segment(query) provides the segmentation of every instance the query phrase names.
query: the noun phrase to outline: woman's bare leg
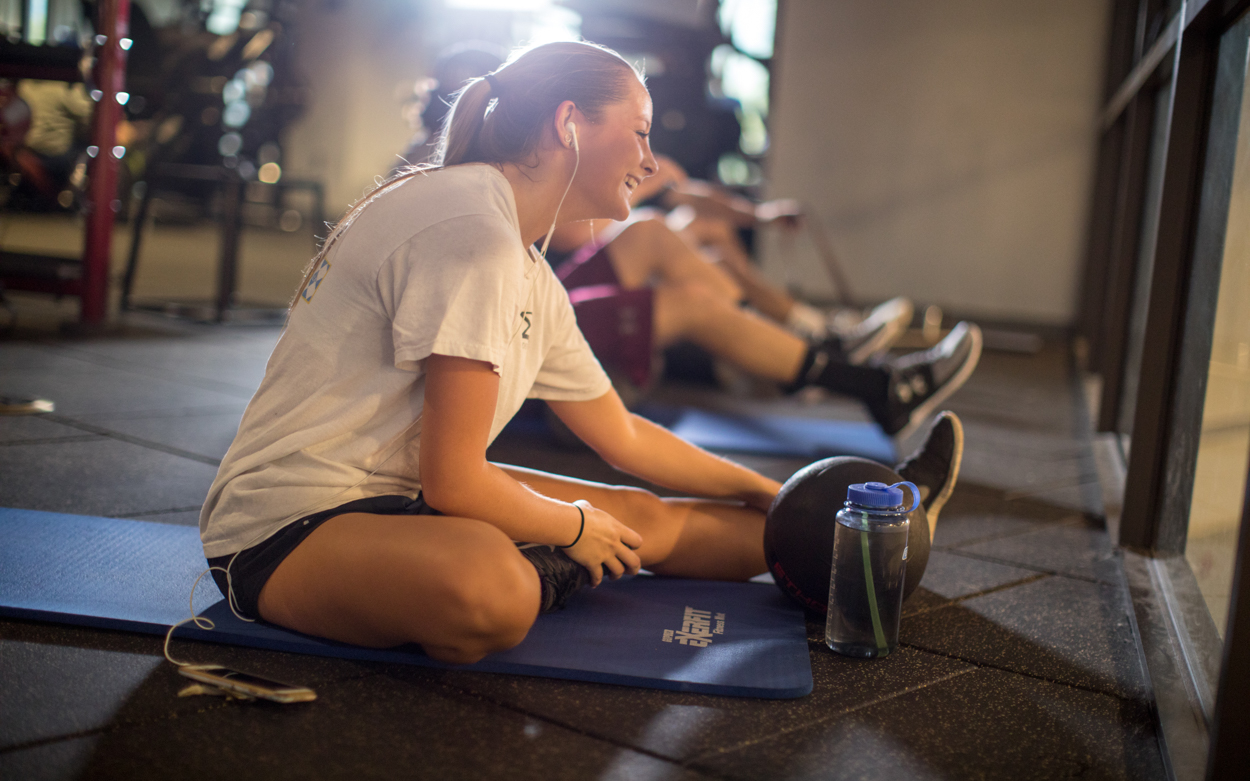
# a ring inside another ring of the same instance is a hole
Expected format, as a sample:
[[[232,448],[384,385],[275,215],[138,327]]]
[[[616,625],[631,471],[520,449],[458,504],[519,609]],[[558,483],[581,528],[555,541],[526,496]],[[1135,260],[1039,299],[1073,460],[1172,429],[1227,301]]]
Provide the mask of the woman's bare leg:
[[[454,663],[471,663],[490,653],[513,647],[524,638],[539,611],[540,585],[536,571],[501,530],[480,521],[442,516],[381,515],[353,513],[331,518],[315,530],[279,566],[260,593],[259,610],[265,620],[296,631],[346,643],[378,648],[418,642],[434,659]]]
[[[678,285],[690,283],[700,283],[709,291],[731,302],[740,302],[744,296],[742,288],[723,270],[698,253],[659,218],[636,221],[623,229],[607,246],[608,257],[623,288],[629,290],[642,288],[651,285]]]
[[[696,282],[679,285],[656,285],[653,303],[653,341],[656,349],[663,349],[682,339],[688,339],[714,355],[725,359],[751,374],[781,383],[789,383],[796,377],[809,347],[808,343],[775,323],[726,300],[701,284]]]
[[[751,261],[735,227],[721,220],[695,216],[678,234],[695,247],[705,247],[712,251],[719,264],[743,290],[748,303],[763,314],[779,323],[785,323],[796,303],[794,298],[768,281]]]
[[[609,513],[642,536],[644,542],[638,552],[644,567],[656,573],[684,577],[742,581],[767,570],[763,552],[764,513],[735,503],[683,498],[661,498],[643,489],[624,486],[613,486],[501,464],[502,468],[519,481],[543,495],[570,502],[582,499]]]

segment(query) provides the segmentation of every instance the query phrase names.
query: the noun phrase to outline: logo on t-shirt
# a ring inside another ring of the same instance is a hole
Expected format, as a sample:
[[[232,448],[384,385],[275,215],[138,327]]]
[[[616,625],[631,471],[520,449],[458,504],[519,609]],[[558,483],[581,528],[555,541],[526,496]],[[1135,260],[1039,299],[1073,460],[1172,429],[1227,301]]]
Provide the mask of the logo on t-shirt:
[[[529,331],[532,326],[531,316],[533,315],[533,311],[521,311],[520,316],[525,323],[525,328],[521,335],[523,340],[529,340]]]
[[[327,260],[323,258],[315,270],[310,276],[302,291],[301,296],[306,302],[310,302],[330,269],[331,265]]]

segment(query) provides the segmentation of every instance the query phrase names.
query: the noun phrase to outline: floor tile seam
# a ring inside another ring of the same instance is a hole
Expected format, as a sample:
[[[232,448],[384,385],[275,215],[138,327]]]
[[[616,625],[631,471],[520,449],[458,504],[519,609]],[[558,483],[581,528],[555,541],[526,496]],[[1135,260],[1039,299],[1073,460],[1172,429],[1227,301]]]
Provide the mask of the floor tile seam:
[[[1020,430],[1025,433],[1052,434],[1056,430],[1058,421],[1054,419],[1046,419],[1040,420],[1026,413],[1022,415],[1015,414],[1018,410],[1002,408],[994,409],[988,405],[959,403],[951,406],[964,420],[972,422],[974,426],[1001,429]]]
[[[59,415],[44,415],[46,419],[111,439],[199,462],[214,467],[220,467],[221,460],[166,445],[141,438],[128,435],[95,425]]]
[[[445,688],[526,717],[537,720],[590,739],[647,756],[714,779],[727,778],[704,770],[687,767],[687,760],[681,760],[615,738],[609,735],[599,734],[579,725],[575,725],[551,716],[539,714],[512,703],[489,696],[469,688],[439,682],[436,687]]]
[[[907,616],[922,615],[959,604],[966,601],[1031,583],[1055,576],[1053,573],[1037,572],[1032,575],[999,585],[990,587],[958,597],[948,598],[948,602],[906,614]]]
[[[706,758],[721,756],[782,738],[788,735],[842,718],[854,713],[889,701],[898,697],[914,693],[963,675],[975,672],[977,667],[970,662],[968,668],[955,671],[917,685],[901,689],[845,709],[827,714],[821,717],[750,740],[732,746],[703,752],[684,760],[683,765],[688,766]]]
[[[979,440],[971,446],[965,446],[965,458],[969,455],[995,455],[1008,453],[1041,463],[1059,463],[1083,458],[1089,455],[1088,449],[1086,445],[1075,446],[1069,451],[1050,452],[1044,449],[1015,447],[1005,443],[1001,447],[996,443],[990,443],[983,440]]]
[[[1098,484],[1098,478],[1096,473],[1079,475],[1075,478],[1067,478],[1046,483],[1036,486],[1031,486],[1027,491],[1017,490],[1011,490],[1006,492],[1004,497],[1006,501],[1010,502],[1037,496],[1056,490],[1068,488],[1076,488]]]
[[[961,541],[952,545],[931,545],[932,550],[947,552],[953,552],[963,547],[1002,540],[1062,527],[1074,526],[1079,522],[1079,516],[1052,521],[1030,521],[1030,523],[1040,524],[1045,528],[1031,528],[995,534],[990,534]]]
[[[972,426],[973,431],[967,432],[972,438],[971,447],[965,452],[1009,453],[1018,454],[1039,460],[1048,460],[1053,459],[1066,460],[1086,455],[1088,445],[1080,439],[1066,434],[1031,435],[1027,441],[1022,442],[1015,431],[1005,431],[999,427],[986,427]]]
[[[1114,583],[1096,578],[1046,568],[1031,564],[1023,563],[959,550],[949,549],[942,552],[971,559],[1023,569],[1076,581],[1100,585],[1114,586]]]
[[[1118,700],[1128,699],[1119,692],[1052,678],[1046,676],[1005,667],[989,662],[970,659],[956,654],[907,642],[900,641],[899,645],[913,650],[969,664],[981,669],[987,669],[1031,679],[1090,693],[1106,696]]]
[[[172,712],[165,715],[129,719],[119,722],[112,722],[95,728],[32,740],[7,746],[0,746],[0,755],[35,748],[60,742],[113,733],[128,729],[158,724],[182,718],[223,710],[231,706],[232,702],[228,698],[221,701],[209,703],[193,712],[183,713]]]
[[[1058,420],[1041,422],[1016,419],[1006,419],[1002,417],[989,418],[980,416],[972,410],[961,411],[955,409],[967,425],[983,429],[991,429],[1016,433],[1024,437],[1053,435],[1059,424]]]
[[[113,421],[176,419],[230,414],[241,415],[247,405],[240,403],[229,405],[212,405],[185,407],[145,409],[116,412],[105,411],[74,413],[74,418],[88,422],[92,419],[107,419]]]
[[[20,440],[0,441],[0,447],[12,447],[51,444],[66,444],[79,443],[87,441],[92,441],[104,438],[103,435],[95,434],[86,434],[73,436],[37,438]]]
[[[60,346],[60,350],[71,354],[72,358],[101,367],[134,374],[151,378],[169,381],[199,389],[208,389],[229,394],[246,394],[239,397],[249,399],[255,394],[255,389],[202,376],[175,370],[164,369],[122,358],[106,358],[67,346]]]
[[[200,511],[203,505],[196,505],[194,506],[189,506],[134,512],[122,515],[108,515],[103,517],[123,519],[138,519],[149,516],[173,513]]]

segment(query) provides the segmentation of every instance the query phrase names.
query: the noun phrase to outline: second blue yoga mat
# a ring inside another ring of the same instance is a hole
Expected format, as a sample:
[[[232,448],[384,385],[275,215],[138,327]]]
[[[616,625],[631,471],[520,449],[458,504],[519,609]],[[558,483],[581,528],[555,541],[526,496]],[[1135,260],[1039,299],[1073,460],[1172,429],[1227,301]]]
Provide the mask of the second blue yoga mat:
[[[667,416],[661,411],[650,411],[645,408],[639,413],[662,420],[673,433],[703,448],[722,452],[813,459],[845,455],[868,458],[892,465],[897,460],[894,443],[878,426],[872,423],[795,417],[776,415],[747,415],[688,408]]]
[[[898,461],[894,441],[874,423],[765,414],[748,414],[646,403],[636,408],[638,414],[664,426],[686,440],[703,448],[719,452],[814,460],[834,456],[859,456],[891,465]],[[549,436],[550,432],[539,401],[529,401],[504,429],[517,436]]]

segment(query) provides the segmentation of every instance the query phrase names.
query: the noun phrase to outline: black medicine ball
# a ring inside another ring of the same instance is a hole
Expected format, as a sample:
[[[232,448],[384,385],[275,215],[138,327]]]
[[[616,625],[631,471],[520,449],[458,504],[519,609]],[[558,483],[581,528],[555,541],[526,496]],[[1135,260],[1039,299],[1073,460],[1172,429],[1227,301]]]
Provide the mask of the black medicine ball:
[[[811,464],[797,472],[786,481],[767,513],[764,537],[764,551],[769,570],[779,588],[809,611],[822,614],[827,611],[836,514],[844,506],[849,485],[874,481],[893,484],[904,480],[891,469],[868,459],[844,456],[825,459]],[[904,585],[905,598],[917,587],[929,556],[929,525],[923,506],[910,514],[907,572]],[[913,501],[904,488],[905,503]]]

